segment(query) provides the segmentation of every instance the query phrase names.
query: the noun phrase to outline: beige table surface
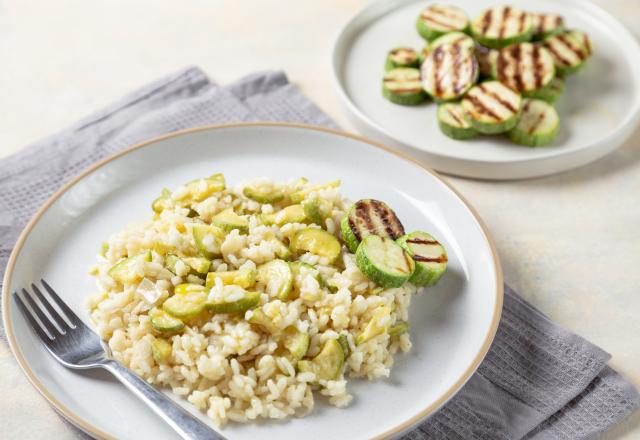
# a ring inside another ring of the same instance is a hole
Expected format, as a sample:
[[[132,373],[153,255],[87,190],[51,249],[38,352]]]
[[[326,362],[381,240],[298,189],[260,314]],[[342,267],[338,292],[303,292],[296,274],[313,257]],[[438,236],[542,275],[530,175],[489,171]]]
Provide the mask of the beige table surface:
[[[328,74],[330,47],[340,25],[363,6],[366,0],[244,0],[240,1],[204,0],[170,1],[146,0],[50,0],[0,1],[0,157],[11,154],[31,142],[60,129],[143,84],[185,66],[195,64],[207,71],[213,79],[222,84],[259,69],[285,69],[291,80],[342,126],[353,131],[333,92]],[[589,166],[557,176],[527,181],[494,183],[448,178],[480,212],[492,233],[502,261],[506,281],[551,318],[597,344],[612,354],[611,365],[640,387],[640,189],[640,129],[623,148]],[[10,439],[72,439],[71,431],[30,384],[15,363],[7,346],[0,342],[0,437]],[[640,0],[597,0],[632,29],[640,29]],[[640,438],[640,412],[606,434],[606,438]]]

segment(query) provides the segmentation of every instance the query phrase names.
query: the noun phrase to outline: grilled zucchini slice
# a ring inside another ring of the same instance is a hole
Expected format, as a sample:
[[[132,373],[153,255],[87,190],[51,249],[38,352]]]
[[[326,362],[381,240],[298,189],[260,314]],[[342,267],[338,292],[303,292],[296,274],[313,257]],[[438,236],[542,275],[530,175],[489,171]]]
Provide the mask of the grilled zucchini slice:
[[[473,87],[462,100],[461,104],[467,118],[473,127],[479,132],[489,134],[502,133],[508,131],[516,125],[520,116],[522,101],[520,94],[497,81],[487,81],[479,84]]]
[[[405,47],[400,47],[392,49],[388,54],[385,64],[385,71],[388,71],[397,68],[414,67],[418,67],[418,53],[414,49]]]
[[[430,43],[429,48],[432,51],[438,47],[447,44],[457,45],[464,49],[473,50],[475,45],[474,40],[468,35],[462,32],[452,32],[443,35]]]
[[[149,315],[152,327],[157,331],[164,333],[169,333],[179,331],[184,328],[184,323],[179,319],[169,314],[161,309],[152,309],[149,313]]]
[[[385,237],[389,237],[395,240],[404,234],[404,227],[392,209],[383,202],[373,199],[362,199],[353,204],[344,215],[341,221],[341,231],[343,240],[351,252],[355,253],[358,246],[363,238],[371,234]]]
[[[260,301],[261,296],[260,292],[245,292],[242,298],[233,301],[223,302],[206,301],[205,307],[212,313],[226,313],[226,314],[243,312],[258,305]]]
[[[456,100],[463,96],[477,81],[479,68],[473,50],[460,44],[447,43],[439,46],[430,52],[421,67],[421,79],[423,89],[437,102]]]
[[[233,271],[211,272],[207,274],[205,286],[209,289],[215,285],[215,279],[219,277],[224,285],[237,285],[245,289],[253,287],[255,285],[257,276],[257,271],[253,269],[241,269]]]
[[[126,258],[117,263],[108,270],[108,275],[116,281],[123,283],[133,283],[141,280],[143,278],[136,269],[139,264],[152,261],[152,256],[151,251],[147,251],[134,256]]]
[[[552,104],[564,93],[565,87],[565,81],[559,77],[555,77],[545,86],[541,88],[528,93],[524,93],[523,96],[535,99],[540,99],[549,103]]]
[[[511,88],[522,93],[529,93],[544,87],[555,77],[555,67],[553,58],[548,50],[538,44],[528,43],[517,43],[509,46],[500,50],[495,63],[493,76],[499,81]]]
[[[313,372],[316,376],[316,380],[334,380],[340,376],[344,363],[345,356],[342,348],[339,342],[334,339],[329,339],[323,346],[319,354],[310,360],[302,360],[297,363],[297,369],[301,372]]]
[[[333,235],[322,229],[316,228],[305,228],[296,233],[291,240],[291,248],[295,253],[300,254],[307,252],[327,258],[330,262],[334,262],[339,257],[341,250],[341,245],[338,239]]]
[[[459,140],[463,140],[470,139],[477,136],[478,132],[471,126],[470,122],[466,119],[461,105],[457,103],[443,103],[438,106],[437,115],[438,123],[441,130],[448,137]]]
[[[442,276],[446,270],[448,260],[445,248],[432,236],[426,232],[416,231],[402,237],[397,241],[413,259],[416,263],[416,268],[409,281],[418,286],[429,286],[435,284]]]
[[[293,275],[290,267],[286,261],[276,259],[259,266],[257,272],[257,280],[266,286],[265,291],[270,297],[285,300],[289,299],[292,289]]]
[[[427,97],[420,81],[420,71],[416,68],[397,68],[389,71],[384,74],[382,85],[382,92],[384,97],[395,104],[406,105],[416,105],[425,101]]]
[[[361,272],[370,279],[380,286],[386,288],[399,287],[409,280],[415,269],[415,263],[405,250],[392,239],[387,237],[380,237],[376,235],[368,235],[361,242],[356,251],[356,263]]]
[[[552,54],[556,69],[559,75],[565,76],[576,72],[582,68],[589,56],[589,51],[582,41],[577,37],[575,33],[568,32],[564,32],[548,38],[543,41],[543,46]]]
[[[592,55],[593,51],[593,45],[592,41],[588,35],[584,32],[580,30],[574,29],[567,30],[567,34],[573,37],[583,45],[586,50],[588,56]]]
[[[189,319],[197,316],[204,310],[209,290],[202,286],[195,284],[188,284],[184,283],[175,287],[175,293],[162,304],[162,309],[172,316],[183,319]]]
[[[531,15],[524,11],[514,7],[508,6],[495,6],[484,11],[473,20],[471,24],[471,33],[478,43],[489,48],[500,48],[517,43],[530,41],[534,32],[534,28]]]
[[[428,8],[422,11],[416,22],[416,28],[419,34],[427,41],[432,41],[445,34],[452,32],[465,32],[469,26],[469,21],[465,12],[457,7],[449,6],[430,5]]]
[[[564,31],[564,21],[563,17],[557,14],[543,13],[532,13],[531,16],[534,30],[533,33],[533,39],[538,41],[557,34]]]
[[[558,132],[560,120],[555,108],[550,104],[542,100],[530,99],[525,99],[523,107],[522,115],[518,123],[512,130],[508,132],[508,136],[512,141],[522,145],[533,147],[548,145],[553,142]]]

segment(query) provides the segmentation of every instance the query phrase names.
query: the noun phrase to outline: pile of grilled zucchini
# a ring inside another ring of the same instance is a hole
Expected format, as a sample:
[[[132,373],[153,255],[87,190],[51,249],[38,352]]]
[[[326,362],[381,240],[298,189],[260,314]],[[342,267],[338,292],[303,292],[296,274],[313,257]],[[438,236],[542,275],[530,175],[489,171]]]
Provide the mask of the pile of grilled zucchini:
[[[354,203],[344,215],[341,222],[341,231],[343,240],[348,249],[356,255],[356,264],[363,274],[380,286],[386,288],[401,287],[406,281],[421,287],[431,286],[439,280],[446,270],[448,260],[445,248],[432,236],[426,232],[418,231],[406,234],[403,226],[393,210],[383,202],[372,199],[363,199]]]
[[[431,98],[438,104],[437,116],[439,127],[445,135],[458,140],[470,139],[480,134],[504,134],[515,143],[533,147],[547,145],[553,142],[558,132],[560,119],[553,105],[564,91],[565,77],[581,69],[592,53],[593,46],[587,34],[578,30],[566,28],[562,17],[555,14],[530,13],[511,6],[497,6],[486,10],[471,21],[461,9],[451,6],[431,5],[419,15],[416,24],[417,31],[427,42],[420,51],[406,47],[393,48],[387,55],[383,80],[383,96],[393,103],[404,105],[417,105]]]

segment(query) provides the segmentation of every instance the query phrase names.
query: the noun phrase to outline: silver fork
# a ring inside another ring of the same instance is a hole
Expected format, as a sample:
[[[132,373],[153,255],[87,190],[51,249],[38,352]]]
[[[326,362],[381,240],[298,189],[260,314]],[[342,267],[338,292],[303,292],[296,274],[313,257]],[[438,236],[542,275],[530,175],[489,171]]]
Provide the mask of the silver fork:
[[[131,391],[143,401],[184,439],[225,439],[138,376],[108,356],[97,334],[90,330],[62,300],[46,281],[40,280],[50,297],[67,319],[62,316],[35,284],[30,284],[42,307],[38,306],[32,296],[26,289],[22,289],[22,294],[30,306],[31,311],[17,292],[13,294],[18,306],[25,318],[42,341],[49,352],[56,360],[66,367],[74,369],[82,369],[103,368],[110,372]],[[44,313],[43,308],[48,314]]]

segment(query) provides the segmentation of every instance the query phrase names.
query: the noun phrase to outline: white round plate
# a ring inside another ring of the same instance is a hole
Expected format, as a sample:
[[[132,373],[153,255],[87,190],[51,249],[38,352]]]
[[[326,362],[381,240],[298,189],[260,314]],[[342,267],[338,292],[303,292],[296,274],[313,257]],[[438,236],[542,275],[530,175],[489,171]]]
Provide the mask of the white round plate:
[[[386,54],[392,47],[407,46],[422,49],[424,42],[415,30],[415,19],[428,3],[423,0],[382,0],[368,6],[351,20],[341,31],[334,46],[332,57],[332,70],[335,86],[348,115],[359,130],[368,136],[403,150],[439,171],[467,177],[490,179],[512,179],[542,176],[578,167],[597,159],[619,147],[632,132],[640,117],[640,46],[637,41],[623,25],[609,14],[586,0],[512,0],[508,3],[528,11],[560,13],[569,26],[586,31],[594,41],[595,53],[582,71],[568,79],[566,92],[556,105],[561,119],[561,130],[553,145],[542,148],[525,148],[498,136],[484,136],[468,141],[457,141],[444,136],[438,128],[435,113],[436,105],[431,102],[415,107],[395,105],[384,99],[381,92],[381,81]],[[455,5],[466,11],[471,18],[494,3],[471,0],[446,0],[445,4]]]
[[[281,180],[302,176],[318,182],[342,179],[344,193],[352,199],[374,197],[385,201],[394,208],[408,230],[423,229],[431,232],[447,246],[451,267],[439,285],[412,300],[410,319],[413,348],[409,354],[398,355],[390,378],[373,382],[350,380],[348,387],[355,397],[351,405],[343,409],[327,406],[320,397],[311,415],[286,421],[228,425],[222,432],[229,439],[269,438],[283,440],[340,438],[351,439],[398,435],[445,403],[468,379],[486,353],[496,330],[502,306],[502,279],[495,251],[478,217],[456,192],[429,170],[358,137],[323,129],[281,124],[239,124],[190,130],[151,140],[104,161],[85,172],[50,199],[25,229],[10,258],[3,286],[3,319],[13,353],[31,381],[65,416],[86,431],[101,438],[138,439],[143,431],[145,438],[157,440],[177,438],[175,433],[106,372],[80,373],[63,368],[54,361],[20,315],[10,293],[44,277],[76,312],[88,323],[84,300],[97,289],[87,272],[103,239],[133,221],[140,221],[151,216],[149,202],[165,187],[175,187],[195,177],[222,171],[231,184],[248,177],[263,176]]]

